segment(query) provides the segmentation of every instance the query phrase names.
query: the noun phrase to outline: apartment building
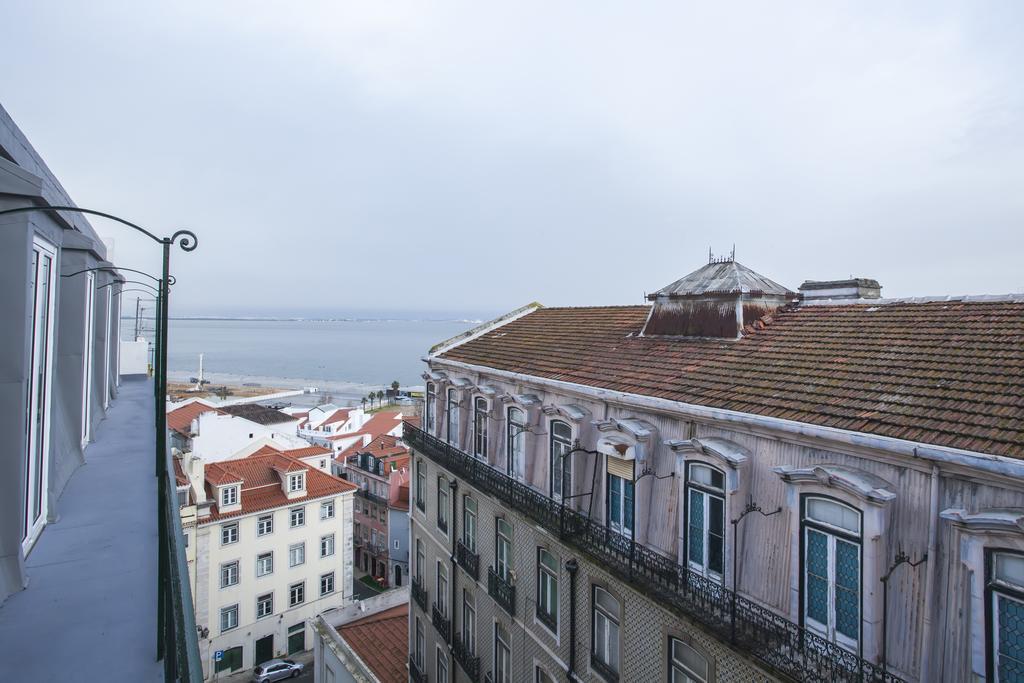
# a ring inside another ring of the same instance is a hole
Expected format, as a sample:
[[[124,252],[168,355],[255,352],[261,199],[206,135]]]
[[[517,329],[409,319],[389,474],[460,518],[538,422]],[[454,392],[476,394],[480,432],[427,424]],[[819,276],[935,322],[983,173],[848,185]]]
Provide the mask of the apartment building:
[[[34,681],[66,680],[84,672],[115,672],[122,680],[190,680],[190,649],[196,642],[189,587],[174,573],[182,557],[179,528],[159,522],[171,514],[159,493],[169,478],[169,460],[162,458],[155,416],[160,403],[146,374],[122,377],[120,369],[120,306],[124,281],[100,237],[81,212],[49,209],[76,205],[5,109],[0,106],[0,211],[19,210],[0,216],[0,251],[4,332],[0,339],[0,421],[6,444],[0,466],[0,656],[18,670],[3,677]]]
[[[390,561],[392,542],[392,515],[401,515],[401,506],[397,499],[398,490],[392,490],[392,478],[394,474],[407,469],[409,461],[408,448],[395,437],[385,434],[378,437],[364,447],[356,448],[345,458],[343,475],[357,487],[354,530],[355,559],[358,570],[375,578],[385,586],[400,585],[403,568],[394,569]],[[407,531],[407,525],[396,522],[394,526],[398,532]]]
[[[728,258],[712,262],[649,296],[647,305],[580,308],[525,307],[434,348],[427,358],[424,427],[405,426],[405,441],[413,451],[412,568],[409,674],[413,681],[751,681],[755,680],[908,681],[1021,680],[1024,670],[1024,483],[1024,296],[885,300],[873,280],[809,282],[794,292]]]
[[[183,457],[179,482],[187,479],[191,498],[181,501],[184,531],[193,562],[191,573],[195,597],[196,624],[201,633],[200,649],[205,677],[252,667],[274,657],[300,652],[311,647],[307,621],[317,613],[346,605],[352,597],[352,523],[354,486],[284,453],[272,452],[234,460],[207,462],[190,454]],[[215,661],[216,652],[222,652],[222,659]]]

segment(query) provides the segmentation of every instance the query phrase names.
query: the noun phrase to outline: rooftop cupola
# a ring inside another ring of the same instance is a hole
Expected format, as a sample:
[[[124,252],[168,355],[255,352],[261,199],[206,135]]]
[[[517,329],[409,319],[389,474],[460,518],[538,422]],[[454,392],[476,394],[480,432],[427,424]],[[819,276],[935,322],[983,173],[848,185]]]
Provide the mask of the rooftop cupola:
[[[709,263],[699,269],[647,296],[653,305],[643,330],[643,336],[702,337],[734,339],[740,337],[744,326],[788,303],[797,296],[794,292],[740,264],[733,257],[717,258],[709,257]]]

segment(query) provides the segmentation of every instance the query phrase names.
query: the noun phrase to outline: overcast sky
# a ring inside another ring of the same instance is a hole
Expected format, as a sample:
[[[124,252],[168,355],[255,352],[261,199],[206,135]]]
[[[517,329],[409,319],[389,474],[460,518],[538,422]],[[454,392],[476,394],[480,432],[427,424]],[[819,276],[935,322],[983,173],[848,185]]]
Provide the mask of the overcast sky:
[[[863,276],[879,278],[886,296],[1021,292],[1024,283],[1024,3],[923,3],[911,10],[888,3],[514,3],[252,2],[8,2],[0,20],[0,99],[79,205],[112,212],[164,233],[188,226],[201,237],[198,252],[175,254],[174,310],[179,314],[392,311],[498,312],[535,300],[551,305],[640,303],[642,295],[676,279],[736,245],[737,260],[793,289],[805,280]],[[93,225],[115,238],[115,258],[125,266],[157,269],[153,246],[95,219]]]

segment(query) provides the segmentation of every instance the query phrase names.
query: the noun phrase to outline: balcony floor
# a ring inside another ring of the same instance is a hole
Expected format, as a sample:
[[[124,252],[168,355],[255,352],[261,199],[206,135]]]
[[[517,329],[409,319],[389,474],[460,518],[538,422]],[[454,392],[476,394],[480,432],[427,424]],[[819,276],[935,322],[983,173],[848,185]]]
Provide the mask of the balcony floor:
[[[0,657],[13,680],[40,682],[72,680],[161,681],[163,668],[155,661],[158,545],[157,524],[157,488],[154,470],[153,382],[140,379],[123,379],[118,399],[112,403],[106,419],[95,430],[95,441],[86,449],[86,464],[75,471],[58,504],[60,520],[45,529],[27,561],[28,589],[12,595],[0,609]]]

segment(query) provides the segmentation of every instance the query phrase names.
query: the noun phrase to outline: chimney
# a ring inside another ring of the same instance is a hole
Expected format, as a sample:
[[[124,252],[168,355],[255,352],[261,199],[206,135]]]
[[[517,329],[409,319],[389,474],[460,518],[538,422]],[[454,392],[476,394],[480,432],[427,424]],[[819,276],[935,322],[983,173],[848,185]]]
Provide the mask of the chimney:
[[[823,300],[843,300],[876,299],[881,298],[881,286],[877,280],[865,278],[850,278],[845,280],[823,281],[805,281],[798,289],[804,301]]]

